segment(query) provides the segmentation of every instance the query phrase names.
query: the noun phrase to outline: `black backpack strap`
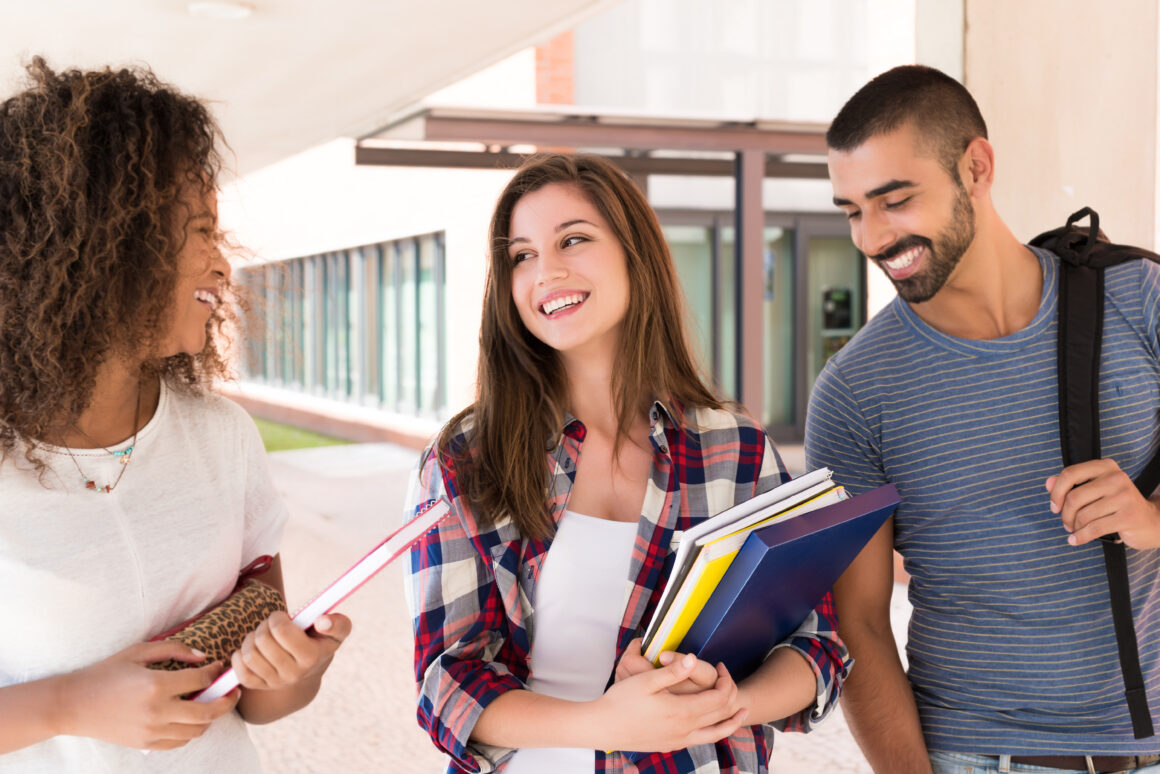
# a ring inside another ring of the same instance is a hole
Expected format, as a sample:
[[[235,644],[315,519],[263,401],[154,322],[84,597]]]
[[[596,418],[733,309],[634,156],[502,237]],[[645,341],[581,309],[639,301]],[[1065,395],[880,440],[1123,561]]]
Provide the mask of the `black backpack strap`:
[[[1071,252],[1060,264],[1057,356],[1061,450],[1065,466],[1101,457],[1099,430],[1099,380],[1104,302],[1104,268],[1085,265],[1085,260],[1095,244],[1099,217],[1086,208],[1072,216],[1064,230],[1074,234],[1073,222],[1088,214],[1092,215],[1091,230],[1061,247],[1060,253]],[[1144,684],[1131,606],[1126,550],[1115,533],[1102,537],[1110,600],[1125,694],[1136,739],[1154,736]],[[1158,453],[1144,472],[1160,480],[1160,457]],[[1137,486],[1146,485],[1143,474],[1136,479]],[[1151,495],[1154,483],[1144,495]]]

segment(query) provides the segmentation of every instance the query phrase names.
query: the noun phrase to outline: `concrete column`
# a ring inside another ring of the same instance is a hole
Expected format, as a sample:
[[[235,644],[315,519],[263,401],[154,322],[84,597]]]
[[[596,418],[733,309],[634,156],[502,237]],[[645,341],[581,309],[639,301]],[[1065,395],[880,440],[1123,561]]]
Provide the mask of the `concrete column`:
[[[1160,0],[1020,0],[965,0],[965,84],[980,104],[996,153],[996,181],[993,195],[998,211],[1017,236],[1024,240],[1062,223],[1067,215],[1085,205],[1098,210],[1104,229],[1114,241],[1156,247],[1160,214],[1157,201],[1158,99],[1157,65],[1160,36]]]

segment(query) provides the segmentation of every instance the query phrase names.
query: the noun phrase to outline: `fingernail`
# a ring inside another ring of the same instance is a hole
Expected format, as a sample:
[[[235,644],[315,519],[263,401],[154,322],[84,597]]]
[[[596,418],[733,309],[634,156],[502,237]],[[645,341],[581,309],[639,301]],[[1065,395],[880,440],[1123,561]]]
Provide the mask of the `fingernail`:
[[[313,627],[320,631],[328,631],[331,627],[331,619],[325,616],[318,618]]]
[[[1059,506],[1053,501],[1049,501],[1049,506],[1052,513],[1059,514],[1060,510]]]
[[[198,649],[192,649],[192,653],[195,657],[203,659],[206,658],[206,654]]]
[[[670,651],[665,651],[658,655],[658,660],[660,661],[661,665],[666,666],[672,663],[675,654]]]
[[[690,653],[685,655],[682,659],[681,663],[683,667],[692,667],[696,661],[696,657]]]
[[[1070,535],[1067,539],[1068,544],[1073,546],[1077,545],[1077,539],[1074,535]]]

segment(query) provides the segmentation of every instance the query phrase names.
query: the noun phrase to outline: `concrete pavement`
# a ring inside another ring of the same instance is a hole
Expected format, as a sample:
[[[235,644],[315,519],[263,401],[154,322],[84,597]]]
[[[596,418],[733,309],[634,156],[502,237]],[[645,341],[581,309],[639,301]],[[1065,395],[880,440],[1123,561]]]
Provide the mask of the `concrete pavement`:
[[[313,704],[274,724],[250,729],[267,771],[273,774],[345,774],[442,772],[443,758],[416,725],[410,624],[402,592],[401,569],[397,563],[382,571],[339,608],[354,620],[354,631],[337,655]],[[413,450],[389,444],[358,444],[274,453],[269,456],[274,481],[292,511],[281,552],[290,609],[297,609],[399,525],[408,476],[418,454]],[[839,710],[811,734],[778,734],[770,769],[779,774],[870,774],[870,770],[851,737]],[[896,635],[904,635],[909,611],[903,586],[896,586],[892,610]],[[803,464],[800,447],[781,448],[790,471],[800,472]]]

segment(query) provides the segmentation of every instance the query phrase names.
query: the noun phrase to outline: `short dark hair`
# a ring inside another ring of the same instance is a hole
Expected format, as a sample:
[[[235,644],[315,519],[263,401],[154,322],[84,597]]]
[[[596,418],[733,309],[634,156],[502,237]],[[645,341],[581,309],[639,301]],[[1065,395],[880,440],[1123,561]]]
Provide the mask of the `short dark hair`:
[[[954,179],[958,179],[957,164],[970,142],[979,137],[987,138],[986,125],[976,102],[963,85],[939,70],[921,65],[904,65],[884,72],[867,83],[848,100],[831,123],[826,135],[828,147],[838,151],[851,151],[873,137],[893,131],[908,123],[913,125],[920,140]]]

